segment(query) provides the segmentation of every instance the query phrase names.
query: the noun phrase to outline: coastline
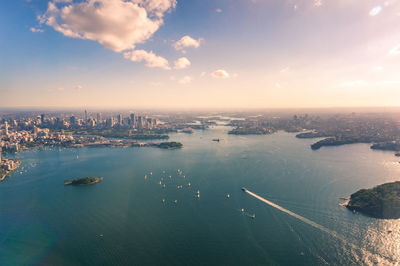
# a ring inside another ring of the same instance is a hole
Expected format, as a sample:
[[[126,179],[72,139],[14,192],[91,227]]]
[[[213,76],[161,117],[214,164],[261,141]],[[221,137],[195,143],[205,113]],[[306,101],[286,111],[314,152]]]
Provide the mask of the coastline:
[[[10,174],[14,171],[18,169],[22,163],[23,162],[19,161],[15,160],[14,162],[15,164],[14,168],[11,170],[5,170],[4,168],[4,173],[1,177],[0,175],[0,182],[4,181],[7,177]]]

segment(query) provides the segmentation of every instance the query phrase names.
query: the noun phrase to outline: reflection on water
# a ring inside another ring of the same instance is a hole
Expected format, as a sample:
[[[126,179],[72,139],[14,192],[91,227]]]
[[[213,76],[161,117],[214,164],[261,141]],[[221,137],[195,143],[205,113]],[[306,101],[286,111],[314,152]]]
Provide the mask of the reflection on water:
[[[173,134],[171,138],[185,144],[182,150],[169,151],[152,148],[109,149],[101,148],[31,150],[16,155],[23,163],[23,167],[0,185],[0,261],[2,265],[40,264],[57,265],[140,264],[193,265],[216,264],[264,264],[297,265],[332,264],[340,265],[359,264],[394,264],[400,260],[399,239],[400,233],[399,220],[379,220],[352,213],[339,205],[341,197],[347,197],[356,190],[396,180],[400,173],[400,165],[392,153],[372,151],[364,144],[325,148],[313,152],[309,147],[313,140],[296,139],[293,134],[281,133],[264,136],[238,136],[225,134],[228,128],[218,126],[206,131],[197,131],[193,134]],[[103,182],[89,187],[63,187],[63,180],[83,176],[104,176]],[[281,210],[256,200],[240,190],[245,187],[277,205]],[[221,142],[213,142],[213,138],[221,138]],[[319,226],[304,223],[304,219]],[[293,217],[290,212],[303,218]]]

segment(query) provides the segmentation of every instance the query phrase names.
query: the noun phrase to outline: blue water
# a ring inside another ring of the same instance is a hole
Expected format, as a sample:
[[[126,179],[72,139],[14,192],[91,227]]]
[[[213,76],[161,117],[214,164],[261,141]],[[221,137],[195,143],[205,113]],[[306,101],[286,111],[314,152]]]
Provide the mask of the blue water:
[[[265,136],[238,136],[226,134],[228,127],[216,127],[206,131],[197,131],[193,134],[174,134],[171,139],[183,142],[184,148],[180,150],[163,150],[155,148],[96,148],[29,150],[16,155],[24,163],[20,169],[0,184],[0,265],[215,265],[251,265],[382,264],[392,264],[400,261],[400,224],[398,220],[379,220],[352,213],[339,205],[341,197],[347,197],[356,190],[399,179],[400,164],[392,152],[371,151],[368,145],[360,144],[324,148],[313,152],[309,146],[314,140],[296,139],[293,134],[281,132]],[[241,187],[245,187],[260,196],[329,230],[330,234],[260,201],[241,191]],[[86,176],[102,176],[105,180],[92,186],[80,187],[63,186],[63,180]],[[165,188],[158,184],[162,177]],[[222,138],[218,144],[212,138]],[[196,190],[200,190],[200,198],[196,197]]]

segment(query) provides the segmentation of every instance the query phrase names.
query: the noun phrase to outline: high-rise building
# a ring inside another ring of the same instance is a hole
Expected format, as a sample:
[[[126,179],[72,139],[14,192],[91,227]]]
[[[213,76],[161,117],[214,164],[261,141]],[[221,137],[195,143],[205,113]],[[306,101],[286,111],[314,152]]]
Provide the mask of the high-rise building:
[[[102,122],[102,114],[101,113],[97,113],[97,122],[98,124]]]
[[[121,126],[122,126],[122,116],[120,113],[118,116],[118,125]]]
[[[7,135],[7,137],[9,133],[8,130],[8,123],[7,120],[4,124],[5,130],[5,135]]]
[[[41,115],[41,124],[43,125],[45,121],[45,114],[41,114],[40,117]]]
[[[85,110],[84,115],[84,119],[85,125],[87,123],[88,119],[88,114],[86,108]]]
[[[71,116],[70,119],[70,124],[71,126],[75,126],[76,124],[76,117],[75,116]]]
[[[111,128],[114,127],[115,123],[114,118],[110,117],[112,118],[107,119],[106,122],[106,126],[107,128]]]
[[[136,123],[135,118],[136,120],[135,115],[133,112],[131,115],[130,113],[130,124],[131,128],[135,128]]]
[[[152,129],[153,125],[152,124],[152,118],[147,118],[146,120],[147,124],[146,122],[147,126],[147,128]]]
[[[144,124],[143,117],[142,116],[138,116],[137,124],[137,128],[139,129],[143,129],[144,128]]]

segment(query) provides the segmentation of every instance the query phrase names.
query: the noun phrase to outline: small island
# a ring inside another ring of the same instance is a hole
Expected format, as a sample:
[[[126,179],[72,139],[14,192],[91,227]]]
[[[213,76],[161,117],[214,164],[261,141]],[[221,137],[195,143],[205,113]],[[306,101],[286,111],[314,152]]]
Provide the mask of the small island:
[[[350,210],[359,212],[368,216],[376,218],[385,219],[396,219],[400,218],[400,180],[395,182],[383,184],[370,189],[362,189],[352,194],[346,206]]]
[[[104,177],[97,177],[99,178],[91,177],[86,177],[82,178],[77,178],[70,181],[66,181],[65,180],[64,185],[71,185],[76,186],[89,185],[97,183],[104,179],[102,178]]]
[[[183,147],[183,144],[178,142],[164,142],[157,144],[157,147],[164,149],[179,149]]]

